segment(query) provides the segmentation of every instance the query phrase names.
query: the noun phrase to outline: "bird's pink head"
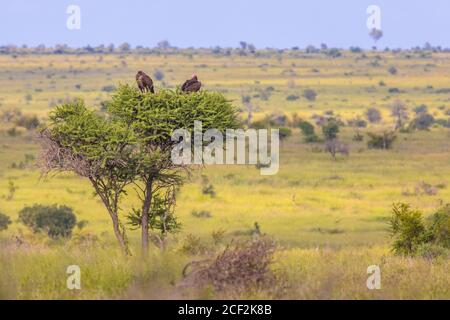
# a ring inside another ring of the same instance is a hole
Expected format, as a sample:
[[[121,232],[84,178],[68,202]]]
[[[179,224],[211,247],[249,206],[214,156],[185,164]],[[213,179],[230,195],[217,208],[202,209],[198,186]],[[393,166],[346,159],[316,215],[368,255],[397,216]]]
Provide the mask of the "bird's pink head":
[[[191,77],[196,79],[197,77],[196,73],[194,73],[191,75],[193,76]]]

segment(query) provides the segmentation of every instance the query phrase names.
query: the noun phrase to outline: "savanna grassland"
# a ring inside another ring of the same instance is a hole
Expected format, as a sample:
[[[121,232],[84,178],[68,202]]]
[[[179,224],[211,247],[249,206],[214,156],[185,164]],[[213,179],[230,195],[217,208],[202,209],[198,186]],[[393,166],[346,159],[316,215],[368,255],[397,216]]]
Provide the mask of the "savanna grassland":
[[[240,294],[245,298],[320,299],[450,299],[450,263],[448,258],[401,257],[392,253],[388,222],[393,202],[407,202],[428,216],[450,200],[450,133],[448,128],[435,124],[428,130],[414,130],[399,133],[390,150],[368,149],[366,133],[393,129],[391,105],[400,99],[406,105],[410,118],[414,118],[413,108],[424,104],[435,119],[450,119],[450,54],[436,52],[342,52],[342,56],[333,58],[321,53],[309,54],[302,51],[261,52],[257,55],[214,55],[205,51],[186,51],[173,54],[144,55],[132,54],[34,55],[0,55],[0,112],[15,108],[24,114],[37,115],[43,123],[54,106],[79,97],[98,111],[114,86],[124,83],[134,84],[136,70],[144,70],[151,76],[157,69],[163,73],[163,80],[154,79],[156,88],[178,86],[195,71],[206,90],[220,91],[240,109],[242,118],[247,119],[248,106],[241,98],[249,95],[254,119],[258,120],[267,115],[285,115],[288,123],[296,116],[314,123],[313,116],[332,113],[344,123],[338,137],[349,146],[349,156],[338,155],[335,161],[323,148],[323,143],[305,143],[299,128],[293,127],[291,136],[281,142],[279,173],[273,176],[262,176],[255,166],[211,166],[196,169],[177,195],[176,213],[182,225],[180,232],[171,236],[164,253],[155,247],[144,261],[139,257],[139,235],[137,231],[128,230],[133,257],[123,256],[112,234],[111,221],[88,181],[66,173],[43,177],[34,163],[40,149],[34,133],[9,122],[0,122],[0,211],[10,217],[13,222],[8,229],[0,232],[0,298],[58,299],[149,298],[159,299],[235,297],[220,292],[180,290],[179,284],[183,267],[190,261],[203,258],[211,252],[219,250],[232,240],[252,237],[257,222],[261,232],[273,238],[279,246],[272,268],[284,281],[277,292],[256,291]],[[64,204],[73,208],[79,220],[89,221],[83,229],[76,229],[70,240],[51,240],[43,234],[34,234],[17,221],[19,211],[25,206],[35,204]],[[82,290],[68,290],[66,286],[66,267],[75,264],[82,269]],[[359,128],[346,124],[353,119],[365,119],[365,111],[372,106],[379,109],[383,117],[380,122]],[[366,286],[369,265],[380,265],[382,289],[369,291]],[[213,185],[215,197],[202,193],[202,174]],[[317,94],[315,101],[303,97],[304,89],[313,89]],[[133,197],[121,207],[123,216],[133,208]],[[361,142],[352,139],[357,131],[365,137]],[[207,216],[194,216],[192,211],[209,211]],[[433,187],[433,192],[421,192],[423,184]],[[212,237],[213,233],[223,233],[222,237]],[[388,72],[394,66],[398,72]],[[191,250],[196,246],[205,250]],[[316,134],[322,133],[316,125]]]

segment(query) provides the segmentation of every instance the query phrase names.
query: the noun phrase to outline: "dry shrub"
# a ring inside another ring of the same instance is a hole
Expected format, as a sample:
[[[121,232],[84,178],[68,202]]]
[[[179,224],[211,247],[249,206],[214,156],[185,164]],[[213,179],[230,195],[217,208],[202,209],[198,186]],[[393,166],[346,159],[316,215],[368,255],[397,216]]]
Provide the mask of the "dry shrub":
[[[211,288],[217,293],[226,294],[246,294],[274,288],[277,280],[275,275],[270,268],[276,249],[274,242],[266,237],[257,237],[243,242],[234,242],[229,245],[214,258],[200,261],[193,261],[187,264],[183,270],[183,279],[181,285],[183,287],[198,289]]]

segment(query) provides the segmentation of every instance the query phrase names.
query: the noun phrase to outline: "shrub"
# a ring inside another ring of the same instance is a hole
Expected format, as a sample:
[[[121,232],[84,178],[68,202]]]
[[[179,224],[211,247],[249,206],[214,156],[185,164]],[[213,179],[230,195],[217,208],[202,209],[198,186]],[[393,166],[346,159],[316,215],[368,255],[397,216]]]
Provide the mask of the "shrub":
[[[317,96],[317,94],[315,90],[311,89],[305,89],[303,92],[303,96],[309,101],[315,101]]]
[[[373,123],[377,123],[381,121],[381,114],[379,110],[373,107],[372,107],[368,109],[367,109],[365,113],[366,116],[369,122]]]
[[[380,134],[374,133],[367,133],[369,137],[367,144],[370,149],[382,149],[384,150],[389,149],[393,146],[392,145],[396,138],[396,136],[395,132],[384,132]]]
[[[286,98],[287,101],[294,101],[299,99],[299,96],[297,95],[288,95]]]
[[[298,125],[303,135],[304,141],[306,143],[312,143],[317,142],[319,141],[319,137],[316,135],[314,126],[310,123],[306,121],[301,120]]]
[[[77,220],[75,215],[70,207],[56,205],[50,206],[38,205],[36,204],[32,206],[23,208],[19,213],[19,221],[28,227],[34,232],[46,232],[50,238],[70,237],[72,233],[72,229],[75,227]]]
[[[191,215],[197,218],[211,218],[212,216],[212,215],[209,211],[205,210],[193,210],[191,213]]]
[[[423,221],[421,211],[411,209],[409,205],[402,203],[393,204],[393,214],[390,221],[390,231],[393,238],[394,238],[393,249],[395,253],[405,255],[412,255],[416,254],[419,246],[424,243],[426,239],[425,234],[425,226]]]
[[[416,107],[413,110],[416,114],[425,113],[429,112],[428,111],[428,107],[424,104],[421,105]]]
[[[334,119],[329,119],[326,124],[322,126],[322,131],[325,139],[328,140],[332,140],[337,138],[337,135],[339,131],[339,126],[338,122]]]
[[[437,244],[446,248],[450,248],[450,205],[448,204],[441,208],[434,214],[429,217],[427,221],[429,225],[428,231],[430,240]]]
[[[290,136],[292,135],[292,130],[289,128],[285,127],[281,127],[280,129],[279,127],[279,135],[280,141],[284,140]]]
[[[18,126],[26,128],[28,130],[32,130],[37,128],[40,124],[40,122],[36,115],[21,115],[16,119],[15,124]]]
[[[5,230],[6,230],[11,223],[11,221],[9,217],[7,215],[0,213],[0,231]]]
[[[315,130],[313,125],[307,121],[300,121],[298,127],[299,125],[300,130],[301,130],[303,135],[306,136],[315,135]]]
[[[360,128],[364,128],[367,127],[367,123],[366,121],[362,119],[357,118],[355,119],[349,120],[348,123],[349,126]]]
[[[396,67],[395,66],[391,66],[388,70],[388,72],[392,75],[396,75],[398,71]]]
[[[10,128],[6,131],[9,136],[12,137],[16,137],[21,135],[22,133],[21,131],[16,128],[18,127],[12,127]]]
[[[425,112],[426,113],[419,113],[413,121],[412,120],[411,126],[413,129],[422,130],[427,130],[432,126],[435,121],[434,117],[430,114]]]
[[[257,237],[251,240],[230,245],[216,256],[214,258],[200,261],[193,261],[187,264],[183,270],[183,279],[182,284],[188,287],[194,287],[200,289],[210,286],[217,292],[236,294],[240,294],[254,290],[271,288],[275,282],[275,276],[270,269],[276,248],[272,241],[264,237]]]
[[[425,224],[423,220],[421,211],[413,210],[406,204],[399,203],[393,205],[393,214],[390,222],[391,228],[391,234],[395,239],[393,246],[393,250],[398,254],[413,256],[417,254],[427,258],[434,258],[438,256],[444,256],[448,255],[450,246],[450,204],[441,208],[427,219]]]

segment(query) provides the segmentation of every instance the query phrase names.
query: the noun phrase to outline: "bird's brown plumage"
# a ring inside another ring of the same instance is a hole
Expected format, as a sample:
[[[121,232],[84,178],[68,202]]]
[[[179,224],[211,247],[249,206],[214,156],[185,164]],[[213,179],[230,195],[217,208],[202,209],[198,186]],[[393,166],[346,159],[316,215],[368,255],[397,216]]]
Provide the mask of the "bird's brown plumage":
[[[147,91],[148,92],[154,93],[154,88],[152,79],[146,74],[142,71],[138,71],[136,75],[136,81],[140,91],[143,92]]]
[[[199,91],[201,87],[201,83],[198,79],[196,75],[192,75],[194,76],[190,79],[185,81],[181,88],[182,91],[185,92],[189,93],[190,92],[195,92]]]

